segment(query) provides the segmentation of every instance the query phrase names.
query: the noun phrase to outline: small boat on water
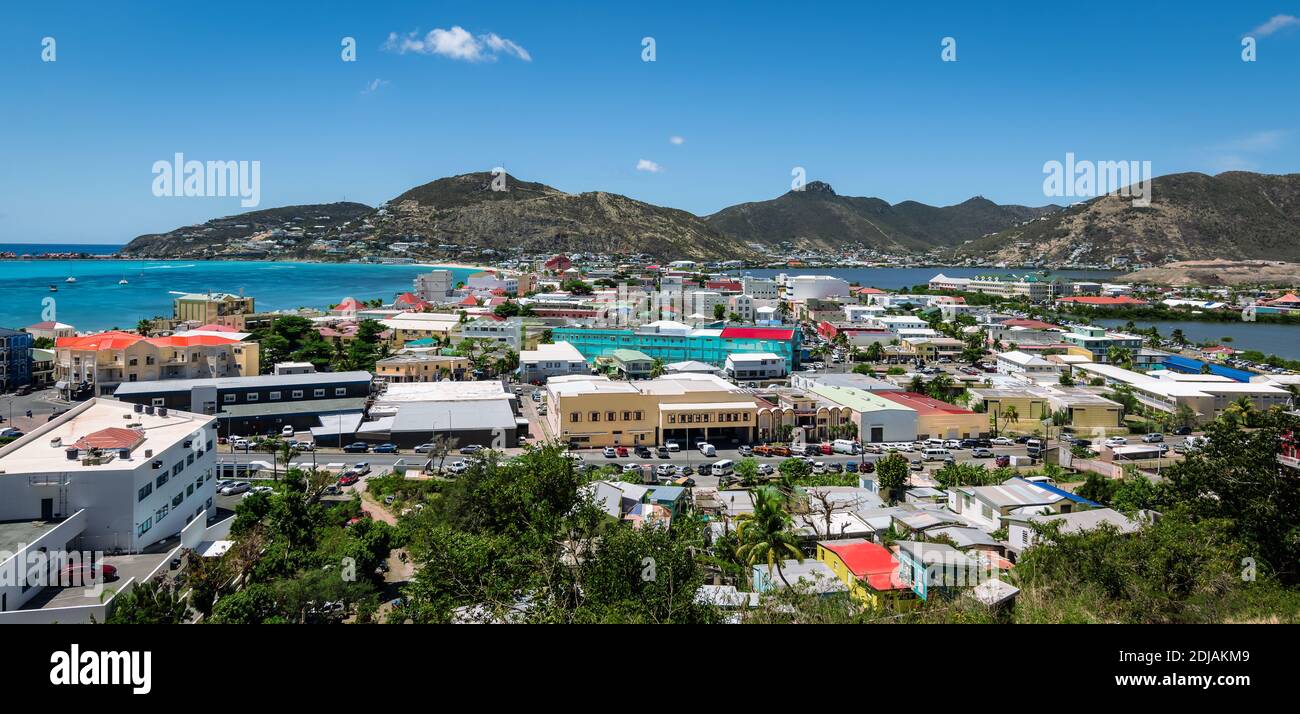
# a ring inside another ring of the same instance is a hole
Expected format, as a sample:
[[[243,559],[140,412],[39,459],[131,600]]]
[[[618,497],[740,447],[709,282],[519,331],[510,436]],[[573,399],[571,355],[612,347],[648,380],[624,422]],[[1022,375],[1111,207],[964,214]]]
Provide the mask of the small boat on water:
[[[127,285],[128,281],[124,278],[123,278],[117,283],[120,285]]]
[[[69,277],[64,281],[67,283],[74,283],[76,282],[76,278],[74,277]]]
[[[58,290],[57,286],[53,284],[49,285],[49,291],[53,292],[57,292]]]

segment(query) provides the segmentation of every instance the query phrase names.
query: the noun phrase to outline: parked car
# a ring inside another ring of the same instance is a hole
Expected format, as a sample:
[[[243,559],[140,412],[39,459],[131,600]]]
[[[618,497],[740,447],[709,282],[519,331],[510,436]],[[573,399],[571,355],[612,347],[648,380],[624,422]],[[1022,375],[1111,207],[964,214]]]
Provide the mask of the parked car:
[[[449,473],[454,474],[462,474],[468,470],[468,464],[463,460],[458,460],[446,466],[445,470]]]
[[[915,471],[921,471],[924,469],[924,465],[923,461],[919,459],[915,459],[910,462],[910,470]]]
[[[297,440],[290,443],[291,448],[303,452],[310,452],[315,450],[315,446],[313,442]]]
[[[375,446],[372,452],[378,454],[382,453],[389,454],[395,454],[399,452],[398,447],[391,443],[385,443]]]
[[[774,467],[769,463],[762,463],[758,465],[757,470],[759,474],[764,475],[772,475],[775,471]]]
[[[857,466],[857,471],[860,473],[872,473],[876,470],[874,462],[867,461],[862,463]]]
[[[247,482],[239,481],[228,485],[219,491],[220,495],[236,495],[247,492],[251,489],[251,485]]]
[[[656,456],[659,458],[670,458],[670,452],[666,447],[661,445],[656,450]]]
[[[679,452],[681,448],[679,444],[674,440],[668,440],[663,444],[669,452]]]
[[[655,469],[656,476],[664,477],[673,475],[676,473],[676,469],[670,464],[659,464]]]
[[[1185,426],[1181,426],[1175,429],[1171,432],[1175,435],[1184,436],[1192,434],[1193,429],[1192,431],[1191,427]]]
[[[995,437],[989,440],[991,445],[998,446],[1014,446],[1016,442],[1012,439],[1008,437],[1003,437]]]
[[[976,447],[971,450],[971,456],[974,458],[993,458],[995,455],[991,449],[980,447]]]
[[[244,494],[244,499],[258,494],[269,494],[274,492],[274,488],[267,486],[258,486],[254,487]]]
[[[413,450],[414,453],[431,453],[435,449],[435,445],[431,443],[425,443],[416,446]]]
[[[344,474],[338,479],[337,484],[341,487],[345,487],[353,485],[360,481],[360,477],[359,475],[349,472]]]
[[[624,465],[622,471],[624,473],[641,472],[641,465],[634,463],[629,463]]]
[[[647,459],[652,458],[652,454],[649,448],[644,445],[637,445],[634,450],[636,456],[640,458]]]
[[[459,448],[459,453],[466,455],[474,455],[484,450],[483,445],[473,444]]]
[[[281,430],[281,437],[291,437],[295,436],[296,432],[294,428],[290,425],[285,425]]]
[[[344,447],[343,451],[347,453],[368,453],[370,448],[368,444],[361,442],[354,442]]]
[[[1005,454],[995,456],[995,463],[994,461],[996,467],[1006,467],[1010,466],[1011,461],[1010,456]]]
[[[603,448],[602,453],[604,457],[609,458],[615,458],[617,455],[617,450],[613,447],[608,446]]]
[[[1109,447],[1127,445],[1128,441],[1125,437],[1119,436],[1115,436],[1106,439],[1104,443]]]
[[[350,471],[360,476],[363,476],[371,472],[371,465],[367,462],[359,462],[354,464]]]
[[[688,476],[696,472],[690,465],[682,465],[677,467],[677,473],[684,476]]]
[[[109,582],[117,579],[118,573],[116,566],[100,562],[101,563],[71,563],[64,566],[61,570],[61,582],[77,585],[96,582]]]
[[[615,450],[618,457],[627,457],[629,454],[627,447],[618,446]]]
[[[737,450],[739,455],[743,457],[749,457],[753,455],[754,451],[752,447],[745,445],[741,445]]]
[[[859,468],[858,462],[849,461],[844,464],[843,468],[845,472],[850,473],[854,473],[858,472]]]
[[[1162,433],[1154,432],[1144,435],[1141,440],[1145,443],[1160,443],[1164,441],[1164,437]]]

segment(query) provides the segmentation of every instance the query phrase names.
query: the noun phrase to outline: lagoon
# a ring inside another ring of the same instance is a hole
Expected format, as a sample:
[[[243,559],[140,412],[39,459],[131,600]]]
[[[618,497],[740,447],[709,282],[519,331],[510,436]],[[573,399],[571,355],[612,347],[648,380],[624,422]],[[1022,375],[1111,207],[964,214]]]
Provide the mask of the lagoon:
[[[1134,320],[1136,327],[1147,329],[1155,326],[1162,336],[1168,337],[1174,329],[1181,329],[1189,343],[1221,343],[1223,337],[1231,337],[1231,342],[1222,343],[1240,350],[1254,350],[1292,360],[1300,360],[1300,325],[1240,322],[1164,321]],[[1123,328],[1128,321],[1120,319],[1096,319],[1095,323],[1111,328]]]

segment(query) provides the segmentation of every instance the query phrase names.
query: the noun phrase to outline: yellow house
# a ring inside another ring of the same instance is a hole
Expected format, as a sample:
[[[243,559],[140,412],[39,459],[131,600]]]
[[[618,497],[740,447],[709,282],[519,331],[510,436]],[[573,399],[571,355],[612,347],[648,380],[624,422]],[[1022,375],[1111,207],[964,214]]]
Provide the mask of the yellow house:
[[[1050,417],[1052,409],[1048,399],[1044,396],[1033,394],[1023,390],[1005,389],[987,389],[979,388],[967,390],[972,400],[968,403],[973,406],[981,402],[984,406],[984,411],[989,414],[998,414],[1002,420],[1010,407],[1014,408],[1018,419],[1022,421],[1038,421]],[[1009,428],[1015,428],[1012,423]]]
[[[883,546],[865,539],[845,539],[830,541],[818,541],[816,559],[825,563],[848,588],[851,596],[864,606],[875,609],[883,607],[887,602],[892,606],[912,602],[911,589],[900,577],[898,561],[890,551]]]
[[[376,362],[376,377],[391,383],[420,382],[429,382],[450,379],[460,380],[471,371],[470,361],[466,357],[451,355],[423,354],[399,354]]]
[[[179,322],[196,322],[201,325],[214,324],[240,329],[245,329],[245,316],[254,313],[255,298],[225,293],[195,293],[177,296],[173,301],[174,319]]]

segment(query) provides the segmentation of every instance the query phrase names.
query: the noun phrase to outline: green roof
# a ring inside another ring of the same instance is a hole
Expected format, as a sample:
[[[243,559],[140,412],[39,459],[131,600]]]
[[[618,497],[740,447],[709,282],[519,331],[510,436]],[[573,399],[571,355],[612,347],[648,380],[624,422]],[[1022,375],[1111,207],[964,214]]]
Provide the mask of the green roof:
[[[859,412],[869,412],[887,410],[914,411],[910,407],[881,397],[867,390],[854,387],[845,387],[818,385],[809,390],[819,396],[829,399]]]
[[[621,362],[644,361],[653,361],[653,358],[642,352],[637,350],[620,348],[613,351],[611,355],[614,359]]]

